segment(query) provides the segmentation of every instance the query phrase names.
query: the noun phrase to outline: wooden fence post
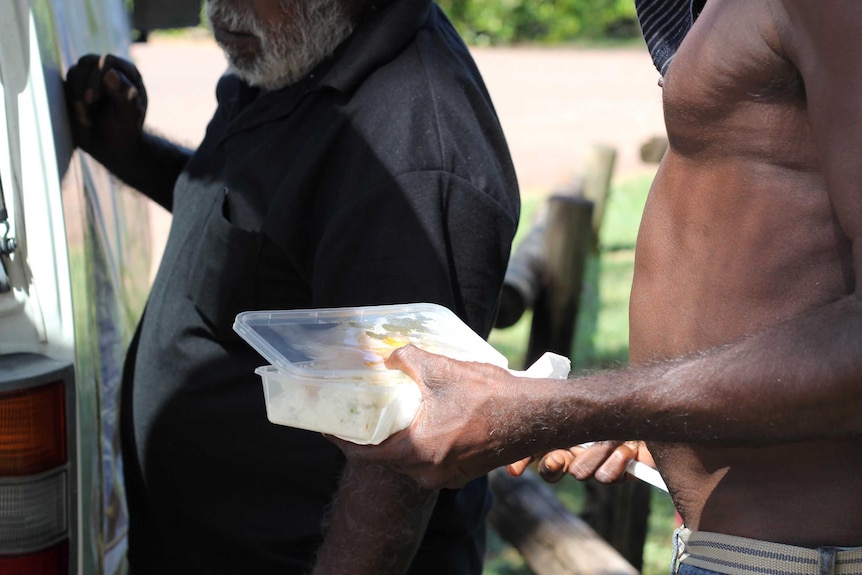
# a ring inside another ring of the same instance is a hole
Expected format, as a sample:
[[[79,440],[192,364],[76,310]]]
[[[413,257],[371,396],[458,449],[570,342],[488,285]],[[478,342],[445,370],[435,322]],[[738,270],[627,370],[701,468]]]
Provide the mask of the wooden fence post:
[[[606,203],[609,196],[611,182],[615,166],[617,152],[615,148],[596,144],[591,149],[586,162],[582,182],[582,195],[594,203],[592,222],[593,233],[592,244],[594,250],[598,251],[599,232],[604,215]]]
[[[543,243],[543,267],[540,277],[541,288],[534,303],[534,312],[526,356],[526,366],[530,365],[545,352],[550,351],[571,358],[573,342],[586,261],[593,244],[592,218],[593,214],[593,202],[582,197],[557,195],[548,198],[548,211]]]
[[[496,501],[489,517],[489,523],[502,538],[520,551],[532,571],[537,575],[637,575],[638,571],[579,517],[565,509],[551,489],[532,471],[528,470],[520,477],[511,477],[502,468],[494,470],[489,477]]]
[[[526,310],[532,309],[542,287],[540,280],[545,263],[542,259],[544,255],[544,237],[547,221],[547,203],[540,206],[532,219],[532,225],[523,238],[515,248],[510,258],[505,275],[500,297],[500,303],[495,323],[495,328],[502,329],[513,326],[522,317]]]
[[[607,485],[591,480],[585,483],[585,503],[580,515],[582,519],[625,558],[635,569],[641,570],[643,565],[643,554],[648,528],[648,522],[651,506],[652,487],[648,484],[640,481],[628,481]]]

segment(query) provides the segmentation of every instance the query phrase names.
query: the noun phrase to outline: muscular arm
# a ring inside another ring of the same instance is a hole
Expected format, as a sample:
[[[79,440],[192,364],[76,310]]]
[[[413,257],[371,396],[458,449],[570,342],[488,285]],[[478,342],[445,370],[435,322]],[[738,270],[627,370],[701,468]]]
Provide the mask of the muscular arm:
[[[779,443],[831,438],[843,438],[862,433],[862,421],[859,417],[862,394],[862,306],[855,296],[850,296],[730,345],[689,358],[572,381],[575,398],[567,398],[566,403],[577,421],[593,435],[613,437],[637,437],[648,441],[689,442],[719,445]],[[575,429],[571,433],[575,438],[582,433]]]
[[[425,400],[413,425],[376,447],[339,444],[352,461],[387,465],[416,479],[427,488],[455,487],[490,470],[530,455],[594,440],[636,438],[640,440],[725,446],[787,443],[814,439],[845,438],[862,433],[862,306],[853,295],[725,347],[688,358],[561,381],[521,379],[491,365],[458,362],[407,347],[393,353],[387,365],[405,370],[421,384]]]

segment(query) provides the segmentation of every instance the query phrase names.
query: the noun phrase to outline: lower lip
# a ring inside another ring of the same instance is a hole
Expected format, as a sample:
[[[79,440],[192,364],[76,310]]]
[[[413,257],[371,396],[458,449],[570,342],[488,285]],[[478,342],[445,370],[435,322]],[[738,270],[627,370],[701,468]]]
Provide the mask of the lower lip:
[[[250,46],[257,42],[257,37],[251,34],[233,32],[222,28],[214,28],[214,36],[217,43],[224,45],[230,45],[239,47],[246,46]]]

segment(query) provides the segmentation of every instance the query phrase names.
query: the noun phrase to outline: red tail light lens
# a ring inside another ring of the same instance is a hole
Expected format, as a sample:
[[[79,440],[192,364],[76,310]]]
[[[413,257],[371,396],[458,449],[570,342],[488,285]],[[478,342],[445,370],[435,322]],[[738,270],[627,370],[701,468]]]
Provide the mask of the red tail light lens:
[[[7,575],[68,575],[68,545],[65,541],[48,549],[36,553],[14,556],[0,556],[0,573]]]

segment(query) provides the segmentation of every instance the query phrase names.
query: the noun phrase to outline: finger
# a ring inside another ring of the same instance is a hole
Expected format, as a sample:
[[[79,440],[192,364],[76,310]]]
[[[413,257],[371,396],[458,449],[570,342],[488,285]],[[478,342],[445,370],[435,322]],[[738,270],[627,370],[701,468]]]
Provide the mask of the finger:
[[[116,119],[122,121],[132,122],[137,124],[141,116],[141,112],[137,100],[138,95],[136,89],[132,84],[121,72],[112,69],[106,72],[103,81],[106,92],[112,104],[112,109]]]
[[[596,480],[603,483],[612,483],[622,479],[626,478],[626,469],[628,462],[635,458],[635,453],[629,445],[622,444],[613,451],[596,471],[595,476]]]
[[[89,110],[99,105],[104,95],[103,82],[105,71],[105,65],[106,55],[101,55],[96,57],[94,62],[92,58],[87,60],[86,75],[83,79],[84,84],[81,98]]]
[[[97,97],[96,90],[102,90],[99,86],[101,75],[99,68],[100,57],[96,55],[86,55],[69,69],[64,84],[64,89],[68,105],[73,114],[73,119],[78,123],[87,127],[93,123],[87,104],[93,102]]]
[[[540,461],[538,465],[538,471],[541,478],[549,483],[556,483],[566,475],[570,467],[576,458],[575,454],[568,450],[555,450],[545,455]]]
[[[103,77],[102,83],[109,97],[113,100],[115,104],[121,104],[130,100],[136,95],[136,91],[134,87],[131,83],[122,73],[115,69],[111,69],[106,72]]]
[[[116,119],[126,125],[133,125],[139,128],[143,126],[147,108],[146,95],[145,90],[136,69],[124,61],[116,58],[112,60],[106,60],[102,82],[104,89],[112,104],[112,111]],[[139,79],[136,81],[128,75],[130,74]]]
[[[106,54],[103,59],[103,67],[105,71],[112,69],[120,71],[134,83],[137,88],[143,85],[143,80],[136,66],[131,62],[125,59],[110,54]]]
[[[633,448],[634,452],[635,450],[637,460],[651,467],[655,468],[656,466],[654,459],[647,446],[644,442],[639,441],[633,443],[637,444]]]
[[[99,68],[100,56],[92,54],[88,54],[80,58],[75,64],[71,66],[67,73],[66,80],[67,84],[75,95],[82,96],[84,91],[92,84],[92,78],[95,74],[96,78],[100,77],[101,73]]]
[[[578,455],[569,467],[569,473],[577,479],[583,481],[592,478],[605,461],[613,452],[619,444],[619,442],[600,441],[593,444]]]
[[[111,55],[106,55],[104,59],[104,69],[106,73],[110,70],[118,71],[134,88],[135,96],[145,111],[148,101],[146,89],[142,78],[139,71],[135,65],[127,60]]]
[[[87,112],[86,107],[82,101],[76,101],[71,105],[73,106],[74,118],[77,123],[82,126],[89,129],[92,125],[92,123]]]
[[[506,466],[506,470],[509,475],[514,477],[518,477],[523,474],[526,469],[527,469],[534,459],[533,457],[528,457],[510,464]]]

